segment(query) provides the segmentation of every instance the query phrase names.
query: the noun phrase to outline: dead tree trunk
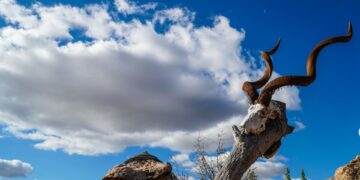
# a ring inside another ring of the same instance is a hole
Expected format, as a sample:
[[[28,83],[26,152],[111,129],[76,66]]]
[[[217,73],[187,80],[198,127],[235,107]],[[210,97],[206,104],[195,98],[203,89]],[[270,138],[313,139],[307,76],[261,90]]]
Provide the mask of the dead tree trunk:
[[[262,78],[254,82],[244,82],[243,89],[248,96],[249,101],[251,105],[247,115],[244,119],[240,127],[234,125],[232,129],[234,138],[234,143],[232,151],[222,167],[215,177],[215,180],[240,180],[248,168],[261,156],[268,158],[272,157],[279,148],[281,144],[281,138],[292,132],[293,127],[289,126],[286,117],[286,105],[282,102],[271,100],[272,96],[277,89],[286,86],[308,86],[316,79],[316,64],[317,58],[322,49],[331,44],[350,41],[352,36],[352,24],[349,22],[347,35],[333,37],[320,42],[311,52],[307,60],[307,76],[285,76],[276,78],[268,83],[273,70],[272,61],[270,55],[274,54],[279,47],[280,41],[269,51],[265,51],[261,54],[266,63],[266,71]],[[267,83],[259,96],[257,90],[263,87]]]
[[[289,126],[287,122],[286,113],[286,106],[284,103],[277,101],[272,101],[272,105],[273,103],[280,111],[278,119],[270,120],[266,123],[266,129],[258,135],[245,133],[244,129],[235,125],[233,127],[234,144],[230,155],[223,166],[221,170],[217,174],[215,180],[240,180],[243,175],[246,171],[257,159],[263,155],[268,156],[272,156],[279,147],[281,138],[288,134],[292,131],[293,127]]]
[[[341,43],[349,42],[352,37],[352,26],[349,21],[347,34],[342,36],[336,36],[322,41],[317,45],[314,48],[309,55],[307,61],[307,76],[284,76],[276,78],[268,83],[273,69],[271,55],[275,53],[279,46],[280,39],[271,51],[265,51],[261,54],[266,63],[266,70],[261,79],[253,82],[245,82],[243,85],[243,89],[248,96],[249,101],[251,105],[248,114],[245,118],[240,129],[236,126],[233,126],[234,143],[232,152],[222,168],[214,180],[240,180],[245,171],[261,156],[271,157],[280,146],[282,137],[290,133],[294,129],[287,124],[285,103],[271,100],[273,94],[280,88],[286,86],[309,86],[316,78],[316,66],[317,58],[323,48],[334,43]],[[265,85],[259,96],[257,90],[264,86]]]

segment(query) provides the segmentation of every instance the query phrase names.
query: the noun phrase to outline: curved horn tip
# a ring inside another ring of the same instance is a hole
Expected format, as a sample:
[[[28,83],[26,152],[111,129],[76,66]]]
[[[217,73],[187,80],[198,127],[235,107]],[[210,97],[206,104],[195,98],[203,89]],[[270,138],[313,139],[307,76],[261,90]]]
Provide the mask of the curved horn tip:
[[[352,28],[352,24],[351,21],[349,21],[348,26],[348,35],[351,36],[352,36],[352,32],[353,32]]]
[[[276,48],[275,51],[277,50],[280,44],[282,39],[280,38],[282,37],[279,37],[276,44],[274,48]]]
[[[281,43],[282,38],[280,37],[279,36],[277,43],[277,45]]]
[[[281,37],[280,37],[273,48],[269,51],[267,52],[270,54],[272,54],[276,52],[281,42]]]

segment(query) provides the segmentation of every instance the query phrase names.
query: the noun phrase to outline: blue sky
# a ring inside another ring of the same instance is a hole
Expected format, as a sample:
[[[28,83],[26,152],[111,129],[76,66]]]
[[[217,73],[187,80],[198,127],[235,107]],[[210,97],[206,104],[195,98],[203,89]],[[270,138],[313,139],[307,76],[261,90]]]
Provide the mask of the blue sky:
[[[318,76],[315,82],[306,88],[285,88],[274,97],[288,103],[288,120],[298,127],[298,131],[285,138],[276,159],[258,162],[257,166],[263,178],[282,179],[265,173],[269,171],[276,175],[288,166],[294,178],[299,177],[302,167],[310,179],[324,179],[332,176],[336,168],[345,164],[359,154],[360,145],[358,111],[360,95],[358,68],[360,67],[359,34],[360,15],[358,11],[359,2],[355,1],[269,1],[164,1],[85,1],[53,0],[27,1],[0,0],[1,31],[0,56],[0,118],[0,162],[19,171],[18,178],[4,177],[0,179],[60,180],[65,179],[100,179],[108,169],[134,155],[147,150],[166,162],[172,154],[192,154],[192,144],[199,133],[206,136],[210,150],[215,142],[216,132],[225,131],[227,145],[231,145],[230,125],[240,122],[248,107],[245,96],[241,90],[243,80],[258,78],[265,67],[259,57],[260,51],[271,48],[278,38],[282,37],[282,44],[273,58],[276,75],[305,74],[305,62],[308,54],[316,43],[329,37],[346,33],[348,20],[353,23],[354,35],[350,43],[332,45],[324,50],[318,59]],[[4,176],[0,166],[0,176]]]

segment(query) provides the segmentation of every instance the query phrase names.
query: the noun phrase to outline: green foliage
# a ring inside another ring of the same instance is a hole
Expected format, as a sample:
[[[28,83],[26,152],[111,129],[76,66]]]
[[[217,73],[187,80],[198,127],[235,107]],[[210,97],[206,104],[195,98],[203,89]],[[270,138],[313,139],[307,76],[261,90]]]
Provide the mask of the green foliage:
[[[289,168],[286,168],[285,173],[285,180],[291,180],[291,177]]]
[[[301,180],[307,180],[306,176],[305,175],[304,169],[302,169],[301,174]]]

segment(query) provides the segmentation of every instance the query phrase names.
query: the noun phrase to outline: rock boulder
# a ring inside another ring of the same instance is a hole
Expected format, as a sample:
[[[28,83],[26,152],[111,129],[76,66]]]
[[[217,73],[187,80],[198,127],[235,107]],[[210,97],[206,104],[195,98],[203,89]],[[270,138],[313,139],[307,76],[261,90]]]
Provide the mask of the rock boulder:
[[[129,159],[123,163],[116,166],[109,170],[109,172],[104,176],[103,180],[175,180],[177,179],[172,172],[172,167],[169,163],[165,163],[161,162],[158,158],[146,152],[144,152]]]
[[[344,166],[339,168],[336,170],[334,178],[331,180],[360,180],[360,155],[357,155],[356,158],[351,161],[350,162],[350,163]]]

